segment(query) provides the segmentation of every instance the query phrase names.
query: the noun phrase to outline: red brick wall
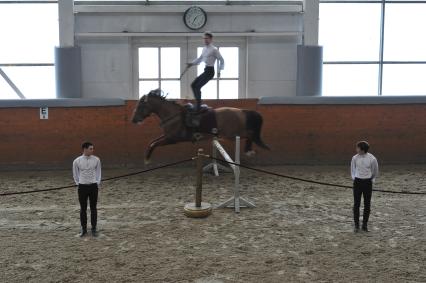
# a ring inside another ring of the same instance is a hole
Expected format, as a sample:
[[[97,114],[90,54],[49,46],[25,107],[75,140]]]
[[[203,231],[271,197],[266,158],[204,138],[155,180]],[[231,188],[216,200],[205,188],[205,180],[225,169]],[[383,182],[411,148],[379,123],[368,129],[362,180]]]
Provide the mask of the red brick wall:
[[[258,149],[258,155],[251,161],[260,164],[341,164],[349,162],[354,152],[354,142],[363,139],[370,141],[373,152],[382,163],[424,163],[426,159],[426,104],[396,105],[258,105],[256,100],[209,101],[212,107],[231,106],[258,110],[264,117],[263,140],[273,148],[270,152]],[[130,121],[136,101],[128,101],[125,106],[109,107],[49,108],[49,120],[39,120],[39,108],[0,108],[0,169],[17,168],[69,168],[73,159],[80,154],[80,145],[82,141],[89,140],[96,144],[96,154],[100,156],[105,167],[113,167],[142,165],[144,149],[150,141],[161,134],[157,118],[149,118],[140,126],[134,125]],[[199,146],[188,143],[157,148],[153,155],[153,163],[163,163],[183,159],[193,155]],[[201,146],[210,151],[210,145],[204,142]],[[232,147],[232,143],[225,143],[228,148]]]

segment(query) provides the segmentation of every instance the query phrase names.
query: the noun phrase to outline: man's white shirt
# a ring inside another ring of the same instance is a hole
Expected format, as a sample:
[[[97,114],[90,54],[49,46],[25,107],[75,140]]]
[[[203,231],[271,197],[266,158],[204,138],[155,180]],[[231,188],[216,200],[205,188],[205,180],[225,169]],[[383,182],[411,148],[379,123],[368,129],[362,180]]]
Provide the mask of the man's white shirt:
[[[216,59],[219,60],[219,70],[223,70],[224,68],[224,60],[218,49],[214,45],[210,44],[203,48],[201,55],[196,59],[192,61],[193,66],[194,65],[198,65],[202,62],[203,62],[209,67],[214,67],[214,66]]]
[[[93,155],[89,156],[81,155],[73,161],[73,177],[76,185],[81,184],[91,184],[96,183],[100,186],[101,178],[101,163],[99,158]]]
[[[379,173],[378,164],[377,159],[372,154],[368,153],[364,154],[357,154],[352,158],[351,165],[351,173],[352,179],[358,178],[361,179],[369,179],[371,178],[374,182]]]

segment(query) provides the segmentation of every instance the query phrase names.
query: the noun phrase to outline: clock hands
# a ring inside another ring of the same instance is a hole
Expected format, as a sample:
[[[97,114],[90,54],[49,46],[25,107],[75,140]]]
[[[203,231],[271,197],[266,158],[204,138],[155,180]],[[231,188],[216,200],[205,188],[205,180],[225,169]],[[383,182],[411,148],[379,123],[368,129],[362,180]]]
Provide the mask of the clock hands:
[[[196,19],[200,16],[197,15],[192,22],[192,24],[194,24]]]

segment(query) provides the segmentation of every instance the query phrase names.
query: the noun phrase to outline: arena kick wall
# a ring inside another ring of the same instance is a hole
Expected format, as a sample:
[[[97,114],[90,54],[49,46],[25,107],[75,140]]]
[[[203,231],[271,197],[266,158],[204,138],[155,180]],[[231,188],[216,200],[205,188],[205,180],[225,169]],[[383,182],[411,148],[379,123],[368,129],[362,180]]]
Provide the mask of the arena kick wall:
[[[371,150],[382,164],[424,163],[426,159],[426,103],[386,104],[330,104],[326,102],[319,104],[277,103],[254,100],[243,100],[207,101],[212,107],[229,106],[258,110],[264,117],[263,140],[273,148],[270,152],[256,148],[258,153],[256,157],[249,159],[243,157],[242,162],[261,165],[294,164],[348,164],[354,152],[354,143],[359,140],[368,140],[372,146]],[[86,106],[78,105],[71,107],[60,106],[60,103],[49,107],[49,120],[40,120],[39,107],[32,106],[2,105],[0,109],[0,169],[63,169],[70,168],[72,160],[80,154],[80,145],[82,141],[89,140],[95,144],[96,154],[101,157],[104,167],[143,167],[143,153],[150,140],[160,135],[161,131],[157,118],[151,117],[141,125],[135,125],[130,122],[137,101],[122,101],[121,105]],[[153,166],[183,159],[193,156],[200,145],[209,153],[212,145],[205,143],[197,145],[189,143],[157,148],[152,157]],[[225,146],[233,157],[232,143],[226,142]]]

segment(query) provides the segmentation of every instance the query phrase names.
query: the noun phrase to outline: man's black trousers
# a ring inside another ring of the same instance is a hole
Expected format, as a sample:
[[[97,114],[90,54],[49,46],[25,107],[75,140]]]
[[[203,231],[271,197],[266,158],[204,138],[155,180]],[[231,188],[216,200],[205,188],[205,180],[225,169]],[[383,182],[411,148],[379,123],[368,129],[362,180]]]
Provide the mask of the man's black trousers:
[[[354,205],[353,209],[355,226],[359,227],[360,205],[361,201],[361,197],[363,196],[364,202],[363,225],[366,226],[370,215],[371,200],[372,194],[372,179],[363,179],[355,178],[353,187]]]
[[[92,229],[96,229],[97,221],[97,208],[98,190],[98,186],[95,182],[94,184],[79,184],[78,189],[78,194],[80,206],[80,218],[81,226],[83,230],[87,230],[87,200],[89,199],[90,208],[91,216],[91,225]]]
[[[204,72],[193,81],[191,85],[195,98],[197,102],[197,107],[199,107],[201,102],[201,88],[211,80],[214,76],[215,72],[214,67],[205,67]]]

